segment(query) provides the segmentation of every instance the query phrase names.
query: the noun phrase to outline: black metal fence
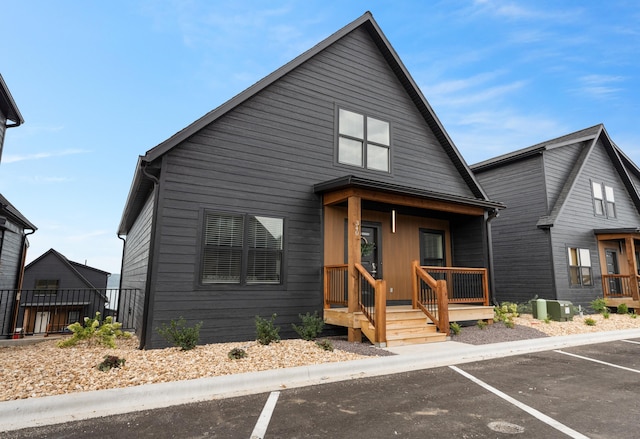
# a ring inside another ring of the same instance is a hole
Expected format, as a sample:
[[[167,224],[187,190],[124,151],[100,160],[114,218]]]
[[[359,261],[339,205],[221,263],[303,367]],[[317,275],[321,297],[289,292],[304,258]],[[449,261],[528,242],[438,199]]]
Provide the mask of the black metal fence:
[[[110,315],[122,325],[122,330],[135,331],[136,327],[136,311],[141,304],[141,292],[137,289],[61,289],[57,290],[0,290],[0,338],[7,338],[16,337],[20,335],[63,333],[68,331],[67,327],[74,322],[82,322],[85,317],[94,317],[98,311],[103,319]]]

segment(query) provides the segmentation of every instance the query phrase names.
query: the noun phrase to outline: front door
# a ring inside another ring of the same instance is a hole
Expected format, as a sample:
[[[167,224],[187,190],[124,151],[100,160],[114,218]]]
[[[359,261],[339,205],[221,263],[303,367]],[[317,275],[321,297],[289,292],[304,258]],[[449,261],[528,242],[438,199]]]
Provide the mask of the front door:
[[[37,312],[35,318],[34,333],[38,334],[39,333],[43,333],[47,332],[47,327],[49,322],[50,316],[50,312]]]
[[[607,270],[607,274],[620,274],[619,270],[618,259],[616,250],[612,249],[605,249],[605,255]],[[617,295],[621,294],[620,278],[609,278],[608,284],[609,288],[609,294],[613,295]]]
[[[377,223],[363,223],[361,230],[361,264],[371,275],[375,279],[382,279],[382,253],[380,244],[381,240],[381,224]]]

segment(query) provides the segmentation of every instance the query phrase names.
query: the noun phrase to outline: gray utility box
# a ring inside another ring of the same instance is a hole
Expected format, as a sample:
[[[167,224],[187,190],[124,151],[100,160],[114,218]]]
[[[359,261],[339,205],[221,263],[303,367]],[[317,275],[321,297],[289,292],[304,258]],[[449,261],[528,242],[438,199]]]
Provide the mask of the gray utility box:
[[[572,320],[573,316],[573,307],[571,301],[547,300],[546,304],[547,306],[547,312],[550,317],[552,321],[568,321]]]

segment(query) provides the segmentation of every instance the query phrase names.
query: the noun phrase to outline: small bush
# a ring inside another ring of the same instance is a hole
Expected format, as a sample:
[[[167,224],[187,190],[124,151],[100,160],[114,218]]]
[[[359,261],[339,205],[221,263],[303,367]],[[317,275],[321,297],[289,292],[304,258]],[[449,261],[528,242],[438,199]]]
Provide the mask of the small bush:
[[[450,329],[454,336],[455,335],[459,335],[462,329],[460,325],[456,322],[452,322],[451,324],[450,322]]]
[[[110,355],[105,355],[103,361],[96,366],[101,371],[106,372],[113,368],[119,368],[125,364],[125,358],[120,358],[116,356]]]
[[[80,341],[85,340],[91,343],[100,344],[112,348],[116,348],[115,341],[117,337],[127,337],[131,335],[120,330],[122,323],[113,322],[113,318],[109,315],[102,321],[100,312],[97,311],[94,318],[85,317],[83,323],[77,322],[73,323],[67,327],[74,334],[69,338],[62,340],[56,344],[60,347],[67,347],[74,346]]]
[[[596,325],[596,321],[593,318],[589,317],[585,319],[584,322],[587,326],[594,326]]]
[[[259,316],[255,316],[255,321],[257,337],[258,342],[263,345],[268,345],[272,342],[278,343],[280,341],[280,337],[279,332],[280,328],[275,326],[274,324],[277,314],[274,313],[271,317],[271,319],[267,320]]]
[[[317,341],[316,340],[316,345],[322,349],[326,351],[333,351],[334,349],[332,344],[330,340],[324,339],[323,340]]]
[[[319,336],[322,331],[324,327],[324,322],[323,318],[318,316],[318,312],[316,310],[312,316],[308,311],[305,315],[299,314],[302,323],[301,327],[293,323],[292,326],[296,333],[304,340],[310,341],[315,339]]]
[[[604,298],[597,298],[590,302],[590,306],[594,311],[598,313],[602,313],[608,309],[605,302]]]
[[[629,314],[630,318],[635,319],[637,318],[637,314],[634,312],[632,312]]]
[[[488,324],[486,321],[482,320],[478,320],[476,324],[478,328],[482,330],[486,328]]]
[[[551,321],[551,315],[547,314],[547,315],[544,319],[544,323],[549,324]]]
[[[602,315],[604,319],[609,319],[610,317],[610,311],[607,309],[600,314]]]
[[[233,360],[245,358],[247,357],[247,354],[245,350],[241,348],[232,348],[228,353],[228,358]]]
[[[195,348],[199,341],[199,334],[202,322],[197,323],[195,326],[191,327],[186,326],[186,321],[182,316],[177,320],[171,320],[169,325],[163,323],[161,327],[156,329],[163,338],[174,346],[180,347],[184,351],[190,350]]]
[[[628,314],[629,312],[628,305],[623,303],[617,306],[617,314]]]
[[[512,329],[515,327],[515,323],[513,319],[506,319],[508,320],[504,320],[504,322],[503,322],[506,328]]]

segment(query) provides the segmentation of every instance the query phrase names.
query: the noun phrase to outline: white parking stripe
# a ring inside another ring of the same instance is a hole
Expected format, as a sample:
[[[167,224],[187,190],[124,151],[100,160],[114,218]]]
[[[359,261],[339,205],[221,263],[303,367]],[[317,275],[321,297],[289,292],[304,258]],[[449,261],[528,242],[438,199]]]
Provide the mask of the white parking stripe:
[[[636,369],[633,369],[618,365],[591,358],[578,355],[567,352],[560,350],[554,350],[554,352],[560,353],[566,355],[585,360],[620,369],[636,373],[640,373],[640,370]]]
[[[265,405],[255,426],[250,438],[253,439],[263,439],[269,424],[271,417],[276,405],[280,392],[271,392],[271,393]]]
[[[457,372],[470,380],[503,399],[531,415],[550,426],[572,438],[581,439],[589,439],[588,437],[578,432],[533,408],[515,399],[495,388],[460,369],[455,366],[450,366],[448,367]]]
[[[635,344],[640,344],[640,342],[636,341],[628,340],[621,340],[619,341]]]

